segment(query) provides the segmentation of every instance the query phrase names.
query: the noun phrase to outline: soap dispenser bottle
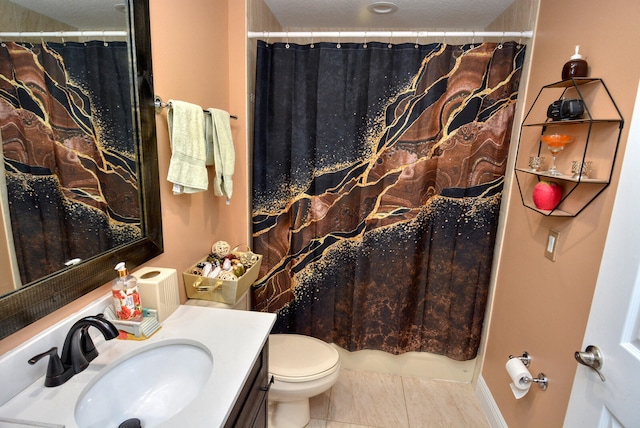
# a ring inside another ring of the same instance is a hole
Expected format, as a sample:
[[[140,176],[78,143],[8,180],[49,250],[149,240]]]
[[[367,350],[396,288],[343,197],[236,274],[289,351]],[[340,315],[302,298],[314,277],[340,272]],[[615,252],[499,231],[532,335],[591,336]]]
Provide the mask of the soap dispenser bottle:
[[[118,277],[113,281],[112,288],[113,301],[116,314],[120,320],[138,321],[142,319],[142,309],[139,290],[137,284],[137,280],[134,276],[129,274],[124,262],[119,262],[114,269],[118,272]]]
[[[583,58],[579,51],[580,46],[576,45],[574,54],[569,61],[564,64],[562,71],[562,79],[565,80],[570,78],[579,77],[586,77],[588,74],[588,63]]]

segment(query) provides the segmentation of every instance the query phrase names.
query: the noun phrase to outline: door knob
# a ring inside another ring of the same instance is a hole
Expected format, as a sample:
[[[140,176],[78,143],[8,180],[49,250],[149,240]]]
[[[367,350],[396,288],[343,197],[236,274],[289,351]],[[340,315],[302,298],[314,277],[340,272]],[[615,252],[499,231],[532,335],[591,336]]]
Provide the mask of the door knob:
[[[586,347],[585,351],[577,351],[574,355],[576,360],[581,364],[591,368],[597,373],[602,381],[603,383],[606,380],[604,376],[600,371],[603,364],[602,355],[598,347],[590,345]]]

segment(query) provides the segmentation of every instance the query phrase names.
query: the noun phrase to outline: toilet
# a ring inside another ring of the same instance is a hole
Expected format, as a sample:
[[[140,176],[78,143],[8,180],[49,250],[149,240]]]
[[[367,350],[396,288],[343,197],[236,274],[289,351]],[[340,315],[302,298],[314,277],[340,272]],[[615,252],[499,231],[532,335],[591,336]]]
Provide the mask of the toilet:
[[[269,405],[269,428],[301,428],[308,424],[310,419],[309,399],[330,389],[337,382],[340,372],[340,361],[337,349],[321,340],[308,336],[296,334],[270,334],[269,339],[269,378],[273,377],[274,381],[270,388],[268,397]],[[187,301],[186,305],[191,305],[232,309],[249,310],[248,292],[234,305],[205,300],[191,299]]]
[[[309,406],[309,399],[330,389],[337,382],[340,372],[340,363],[338,351],[332,346],[316,338],[295,334],[272,334],[269,338],[269,374],[273,377],[274,381],[269,392],[270,427],[277,428],[301,428],[308,424],[310,419]]]

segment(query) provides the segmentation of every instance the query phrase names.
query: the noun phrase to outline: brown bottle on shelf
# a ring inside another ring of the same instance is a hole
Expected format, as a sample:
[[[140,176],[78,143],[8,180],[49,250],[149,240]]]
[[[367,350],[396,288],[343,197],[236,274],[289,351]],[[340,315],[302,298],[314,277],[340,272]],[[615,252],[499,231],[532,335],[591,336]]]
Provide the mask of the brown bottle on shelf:
[[[570,78],[579,77],[586,77],[588,74],[588,64],[579,53],[580,46],[578,44],[575,48],[575,53],[568,62],[565,63],[562,70],[562,79],[565,80]]]

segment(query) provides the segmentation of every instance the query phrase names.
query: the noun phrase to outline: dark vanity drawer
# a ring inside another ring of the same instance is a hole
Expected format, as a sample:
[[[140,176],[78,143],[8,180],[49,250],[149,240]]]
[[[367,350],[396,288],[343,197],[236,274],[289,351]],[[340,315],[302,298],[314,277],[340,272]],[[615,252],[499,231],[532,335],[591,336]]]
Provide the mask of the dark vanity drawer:
[[[224,427],[251,428],[267,428],[267,396],[269,387],[268,370],[268,340],[253,367],[233,409]]]

